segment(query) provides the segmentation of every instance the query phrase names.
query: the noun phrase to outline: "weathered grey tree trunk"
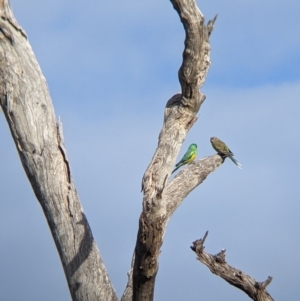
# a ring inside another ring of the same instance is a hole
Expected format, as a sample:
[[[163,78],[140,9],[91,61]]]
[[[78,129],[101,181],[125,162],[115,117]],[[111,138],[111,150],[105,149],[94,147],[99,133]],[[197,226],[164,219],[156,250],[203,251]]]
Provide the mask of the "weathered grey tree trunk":
[[[0,102],[9,126],[22,163],[35,194],[42,207],[58,251],[64,270],[73,301],[118,300],[102,261],[87,220],[83,212],[71,175],[68,160],[64,146],[61,124],[56,122],[55,116],[47,85],[24,32],[17,23],[12,14],[8,0],[0,0]]]
[[[145,173],[142,180],[143,202],[143,210],[140,216],[136,245],[132,263],[132,268],[129,274],[128,283],[122,298],[123,301],[132,300],[136,301],[140,300],[147,301],[153,300],[155,281],[158,270],[158,259],[168,221],[175,210],[189,193],[197,186],[213,171],[223,163],[222,158],[218,155],[207,157],[191,164],[169,182],[169,178],[181,146],[188,132],[197,120],[197,114],[206,97],[199,90],[205,80],[210,63],[210,52],[209,37],[212,31],[215,19],[205,26],[203,17],[194,0],[170,0],[183,23],[186,34],[182,65],[179,70],[179,79],[181,86],[181,93],[173,96],[166,104],[163,127],[159,135],[158,145],[152,160]]]

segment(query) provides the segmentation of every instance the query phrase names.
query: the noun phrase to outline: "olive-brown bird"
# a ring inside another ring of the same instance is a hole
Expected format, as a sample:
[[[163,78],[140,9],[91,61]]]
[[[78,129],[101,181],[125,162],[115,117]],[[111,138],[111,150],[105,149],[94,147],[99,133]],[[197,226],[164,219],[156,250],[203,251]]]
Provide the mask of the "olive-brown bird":
[[[216,137],[211,137],[210,140],[211,143],[213,148],[214,148],[221,157],[225,159],[227,157],[233,161],[241,170],[242,166],[234,157],[233,159],[234,154],[232,152],[225,143]]]

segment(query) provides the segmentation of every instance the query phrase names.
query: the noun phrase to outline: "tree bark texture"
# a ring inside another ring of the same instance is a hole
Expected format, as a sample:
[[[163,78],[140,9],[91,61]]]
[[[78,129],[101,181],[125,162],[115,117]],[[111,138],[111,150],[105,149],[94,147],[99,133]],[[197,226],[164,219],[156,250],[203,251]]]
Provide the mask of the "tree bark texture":
[[[269,276],[266,281],[262,282],[258,282],[253,278],[242,271],[228,265],[225,259],[226,251],[224,249],[216,255],[212,255],[204,252],[204,243],[208,233],[207,231],[203,238],[195,241],[191,247],[191,248],[198,256],[198,260],[209,268],[212,273],[218,275],[230,284],[240,289],[246,293],[252,300],[257,301],[274,301],[274,300],[267,291],[266,288],[270,283],[272,281],[272,277]]]
[[[191,164],[171,180],[169,179],[177,156],[188,132],[197,120],[197,114],[206,97],[199,90],[205,80],[210,64],[210,52],[209,37],[212,31],[215,19],[208,22],[207,26],[204,25],[204,18],[194,0],[170,0],[178,14],[186,32],[185,45],[183,53],[183,61],[178,74],[181,87],[181,93],[175,95],[167,102],[164,114],[164,122],[159,136],[158,145],[153,157],[142,179],[143,203],[143,209],[139,221],[139,229],[131,269],[129,273],[127,286],[121,300],[148,301],[153,300],[155,280],[158,269],[158,259],[168,221],[175,210],[182,202],[185,197],[197,186],[203,182],[208,175],[223,163],[223,159],[218,154],[204,158]]]
[[[35,194],[44,212],[60,257],[73,301],[118,300],[102,261],[87,220],[82,209],[71,175],[70,168],[64,145],[61,122],[56,122],[54,111],[45,80],[24,32],[13,17],[8,0],[0,0],[0,102],[24,168]]]

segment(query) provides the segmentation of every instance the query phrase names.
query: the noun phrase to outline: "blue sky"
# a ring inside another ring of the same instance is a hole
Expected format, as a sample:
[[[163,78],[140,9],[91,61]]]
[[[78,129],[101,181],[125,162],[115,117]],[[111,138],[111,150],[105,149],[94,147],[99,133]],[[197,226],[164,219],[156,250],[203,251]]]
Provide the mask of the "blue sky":
[[[299,163],[300,61],[300,2],[295,0],[279,1],[228,1],[213,0],[197,2],[207,20],[219,14],[211,40],[211,67],[203,90],[207,98],[201,109],[198,121],[188,135],[179,156],[183,154],[190,143],[198,143],[199,158],[214,153],[209,141],[210,136],[216,136],[227,142],[244,168],[240,171],[229,159],[201,185],[189,195],[170,221],[162,250],[154,300],[193,300],[202,296],[203,300],[250,300],[247,296],[210,273],[202,264],[198,263],[189,247],[195,239],[202,237],[206,230],[210,231],[206,243],[206,251],[215,254],[223,248],[227,248],[227,262],[262,282],[271,274],[273,280],[268,289],[275,300],[300,300],[298,271],[300,266],[298,251],[300,247]],[[169,1],[90,1],[86,3],[63,0],[44,1],[10,0],[15,16],[28,35],[30,42],[48,83],[56,113],[63,122],[66,145],[77,190],[102,256],[118,295],[123,294],[135,242],[142,197],[140,190],[141,179],[156,147],[166,101],[180,89],[177,77],[182,55],[184,32],[178,16]],[[45,219],[22,168],[4,117],[0,115],[1,154],[0,245],[0,300],[45,300],[71,300],[60,262]]]

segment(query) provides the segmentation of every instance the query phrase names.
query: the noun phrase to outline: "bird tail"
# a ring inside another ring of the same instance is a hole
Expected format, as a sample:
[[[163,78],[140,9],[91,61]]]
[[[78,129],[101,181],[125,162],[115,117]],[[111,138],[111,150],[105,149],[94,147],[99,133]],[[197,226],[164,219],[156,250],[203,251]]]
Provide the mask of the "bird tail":
[[[185,164],[183,163],[179,162],[181,163],[176,164],[174,169],[171,174],[172,174],[182,166]]]
[[[234,163],[235,164],[236,164],[238,168],[242,169],[242,165],[234,158],[232,156],[228,156]]]
[[[171,174],[173,174],[176,170],[180,168],[180,166],[177,166],[172,172]]]

